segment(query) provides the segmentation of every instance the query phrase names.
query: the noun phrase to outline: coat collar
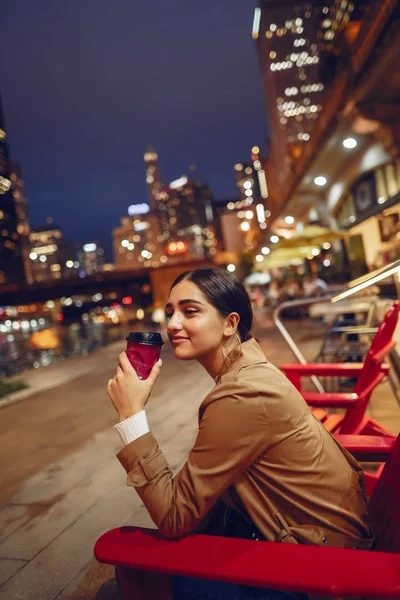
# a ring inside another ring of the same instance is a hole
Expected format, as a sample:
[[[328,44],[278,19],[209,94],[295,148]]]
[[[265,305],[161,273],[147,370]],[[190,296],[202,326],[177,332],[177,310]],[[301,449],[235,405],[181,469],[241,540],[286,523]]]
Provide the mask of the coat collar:
[[[250,339],[241,343],[240,354],[239,353],[239,347],[235,347],[229,354],[215,380],[216,384],[220,383],[222,376],[230,372],[236,371],[248,365],[263,362],[268,362],[260,346],[254,337]]]

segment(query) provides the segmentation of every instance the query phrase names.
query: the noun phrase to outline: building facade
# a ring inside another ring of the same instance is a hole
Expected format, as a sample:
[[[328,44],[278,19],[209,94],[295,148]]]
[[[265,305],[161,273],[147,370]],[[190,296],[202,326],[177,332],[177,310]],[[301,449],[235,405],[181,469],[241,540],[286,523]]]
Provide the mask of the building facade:
[[[10,174],[10,168],[7,138],[0,99],[0,285],[11,284],[19,284],[25,282],[25,273],[24,269],[20,235],[18,231],[18,218],[14,199]]]
[[[227,213],[235,212],[238,220],[238,228],[242,237],[242,247],[246,250],[251,250],[256,247],[259,240],[267,226],[267,219],[269,215],[268,204],[268,190],[265,173],[259,153],[259,147],[253,146],[251,153],[252,163],[237,163],[234,167],[234,176],[239,198],[235,203],[231,202],[227,204]],[[228,223],[231,228],[233,221],[226,214],[223,219],[224,225],[223,230],[226,231]],[[231,239],[238,238],[230,234]]]
[[[68,244],[64,240],[63,233],[61,228],[50,223],[47,225],[39,228],[31,229],[29,236],[30,246],[30,252],[29,256],[32,264],[32,275],[35,282],[39,282],[50,281],[54,279],[60,279],[65,275],[71,275],[72,271],[68,268],[67,264],[72,263],[72,251]]]
[[[344,230],[350,277],[355,278],[370,270],[400,258],[400,102],[400,80],[397,74],[400,57],[400,4],[395,0],[366,0],[360,3],[332,2],[326,20],[322,22],[318,35],[326,40],[324,63],[331,65],[330,76],[322,102],[322,107],[309,139],[305,143],[303,153],[293,160],[293,167],[279,187],[280,205],[279,223],[294,221],[296,228],[310,219],[311,213],[331,228]],[[287,229],[285,238],[292,234]]]
[[[139,213],[133,216],[125,216],[121,218],[121,225],[113,230],[113,245],[116,270],[128,270],[146,267],[151,267],[155,268],[167,262],[168,259],[164,252],[163,236],[161,234],[159,218],[157,212],[151,212],[143,214]]]
[[[148,200],[150,209],[156,211],[158,206],[158,195],[162,187],[162,184],[160,175],[158,153],[150,146],[144,154],[144,158],[146,173],[146,182],[148,193]]]
[[[350,39],[356,35],[361,13],[366,3],[359,0],[261,0],[256,10],[253,37],[256,41],[260,67],[267,107],[270,135],[267,179],[271,194],[271,211],[279,204],[280,190],[292,173],[295,161],[303,154],[321,112],[326,90],[331,84],[340,65],[335,49],[337,39]]]
[[[97,241],[91,241],[79,247],[78,254],[79,270],[87,275],[92,275],[103,271],[103,267],[105,262],[104,254],[104,250]]]
[[[159,210],[162,234],[166,252],[170,259],[177,258],[180,254],[180,260],[191,260],[212,257],[216,252],[217,241],[215,234],[213,206],[213,197],[210,189],[207,185],[190,180],[187,176],[182,176],[162,189],[159,195]]]
[[[22,255],[26,281],[30,284],[33,283],[32,262],[29,257],[30,251],[30,243],[29,239],[30,229],[27,208],[27,199],[25,193],[25,185],[22,176],[21,166],[12,162],[10,169],[10,175],[11,185],[17,218],[17,231],[20,237]]]

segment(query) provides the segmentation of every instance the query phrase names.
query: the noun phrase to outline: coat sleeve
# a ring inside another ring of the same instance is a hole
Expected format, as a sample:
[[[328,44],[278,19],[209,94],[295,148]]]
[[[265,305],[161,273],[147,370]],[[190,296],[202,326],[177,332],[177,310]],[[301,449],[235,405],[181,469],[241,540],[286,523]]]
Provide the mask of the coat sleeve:
[[[249,388],[245,391],[237,389],[230,383],[224,394],[224,384],[221,384],[211,392],[208,403],[202,417],[197,437],[187,461],[179,473],[174,478],[154,435],[150,432],[127,445],[116,455],[128,474],[127,485],[135,487],[159,531],[169,538],[179,538],[194,530],[207,514],[223,493],[234,481],[268,445],[268,425],[264,403],[255,397],[255,392]]]

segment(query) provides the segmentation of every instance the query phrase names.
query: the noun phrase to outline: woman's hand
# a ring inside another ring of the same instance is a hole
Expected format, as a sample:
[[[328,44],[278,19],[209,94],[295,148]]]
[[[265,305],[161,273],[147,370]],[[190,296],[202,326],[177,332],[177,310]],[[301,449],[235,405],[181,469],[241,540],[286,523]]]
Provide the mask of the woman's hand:
[[[149,376],[146,380],[140,380],[137,375],[127,356],[126,352],[122,352],[119,356],[119,363],[116,376],[108,381],[107,392],[119,416],[120,421],[124,420],[143,410],[151,394],[154,385],[160,373],[162,363],[161,359],[154,364]]]

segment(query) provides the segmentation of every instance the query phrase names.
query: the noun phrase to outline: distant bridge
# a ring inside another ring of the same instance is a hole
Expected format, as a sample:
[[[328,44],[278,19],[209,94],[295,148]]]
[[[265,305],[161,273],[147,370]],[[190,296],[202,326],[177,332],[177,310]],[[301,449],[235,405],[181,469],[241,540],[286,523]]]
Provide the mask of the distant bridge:
[[[66,277],[62,279],[37,283],[29,285],[0,285],[0,306],[12,306],[24,304],[37,303],[58,299],[65,296],[92,295],[99,293],[115,293],[117,300],[127,295],[139,302],[161,304],[165,301],[165,297],[172,282],[176,276],[184,271],[212,265],[211,261],[197,261],[161,266],[157,268],[144,268],[126,271],[118,270],[89,275],[83,278],[75,277]]]

